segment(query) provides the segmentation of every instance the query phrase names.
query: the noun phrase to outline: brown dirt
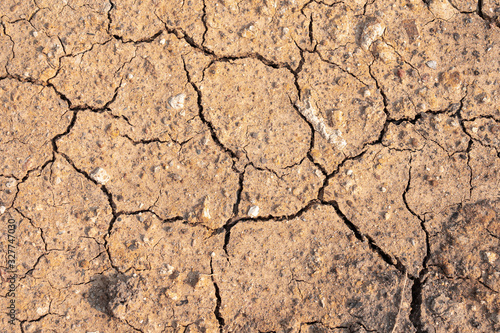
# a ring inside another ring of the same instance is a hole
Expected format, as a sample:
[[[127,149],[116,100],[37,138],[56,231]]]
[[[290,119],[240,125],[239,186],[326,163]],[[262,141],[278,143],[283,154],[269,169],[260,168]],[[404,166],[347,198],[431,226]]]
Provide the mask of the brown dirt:
[[[336,332],[500,332],[500,4],[499,0],[291,1],[171,1],[5,0],[0,3],[0,146],[1,332]],[[14,320],[7,314],[15,303]]]

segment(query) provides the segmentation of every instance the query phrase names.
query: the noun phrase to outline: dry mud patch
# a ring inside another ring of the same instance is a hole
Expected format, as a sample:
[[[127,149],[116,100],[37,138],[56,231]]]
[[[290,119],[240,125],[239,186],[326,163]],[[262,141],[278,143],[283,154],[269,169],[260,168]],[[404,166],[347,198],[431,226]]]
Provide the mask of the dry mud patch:
[[[0,4],[0,247],[1,309],[0,332],[387,332],[500,332],[500,2],[493,0],[302,1],[120,0],[89,1],[4,0]]]

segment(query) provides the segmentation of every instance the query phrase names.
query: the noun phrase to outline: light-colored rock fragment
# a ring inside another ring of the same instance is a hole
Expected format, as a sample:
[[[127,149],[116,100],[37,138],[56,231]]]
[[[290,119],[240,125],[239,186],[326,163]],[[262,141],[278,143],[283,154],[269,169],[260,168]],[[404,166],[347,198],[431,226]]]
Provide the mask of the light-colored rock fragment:
[[[171,107],[175,109],[181,109],[184,107],[184,103],[186,95],[182,93],[167,99],[170,106]]]
[[[437,65],[436,61],[432,60],[428,61],[427,60],[426,64],[429,68],[433,69],[437,69]]]
[[[428,6],[429,6],[429,10],[436,16],[436,18],[444,20],[450,20],[455,15],[459,14],[458,10],[454,8],[450,2],[451,1],[445,0],[430,0]]]
[[[102,185],[105,185],[110,179],[110,177],[108,173],[102,168],[99,167],[95,169],[90,173],[90,177],[98,183]]]
[[[363,30],[360,37],[360,46],[366,50],[368,50],[373,42],[382,36],[385,30],[384,24],[377,19],[373,18],[369,18],[364,25]]]
[[[247,216],[248,214],[251,217],[257,217],[259,213],[259,207],[257,206],[251,206],[248,210]]]
[[[342,133],[340,130],[329,127],[326,122],[322,117],[318,115],[318,111],[312,106],[310,101],[306,100],[304,103],[304,106],[297,105],[298,109],[307,120],[313,125],[314,129],[330,143],[336,146],[338,150],[343,150],[347,144],[346,140],[342,137]]]

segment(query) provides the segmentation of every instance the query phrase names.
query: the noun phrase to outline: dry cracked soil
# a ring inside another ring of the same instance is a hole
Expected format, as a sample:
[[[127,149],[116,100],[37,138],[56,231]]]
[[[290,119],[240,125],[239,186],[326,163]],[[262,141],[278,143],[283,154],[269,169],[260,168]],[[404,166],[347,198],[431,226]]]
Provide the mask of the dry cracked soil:
[[[249,0],[141,0],[1,0],[0,7],[0,225],[1,332],[43,333],[50,332],[300,332],[320,333],[377,332],[381,333],[500,332],[500,0]]]

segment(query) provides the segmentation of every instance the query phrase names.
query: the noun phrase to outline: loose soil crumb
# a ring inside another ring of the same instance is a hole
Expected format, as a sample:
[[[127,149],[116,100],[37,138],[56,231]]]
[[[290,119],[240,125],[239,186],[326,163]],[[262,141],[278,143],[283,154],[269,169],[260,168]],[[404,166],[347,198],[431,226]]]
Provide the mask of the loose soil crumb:
[[[291,332],[385,332],[500,332],[500,4],[499,0],[291,1],[173,1],[5,0],[0,3],[0,225],[1,332],[31,333],[50,332]]]

